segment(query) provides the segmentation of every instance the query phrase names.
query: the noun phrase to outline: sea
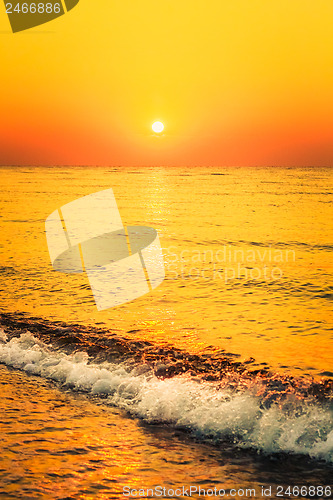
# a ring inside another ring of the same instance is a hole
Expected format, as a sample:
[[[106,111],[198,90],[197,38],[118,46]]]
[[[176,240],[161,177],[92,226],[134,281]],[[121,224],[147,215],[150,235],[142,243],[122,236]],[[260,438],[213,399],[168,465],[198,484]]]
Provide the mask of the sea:
[[[0,168],[0,496],[5,499],[103,500],[133,498],[322,498],[332,498],[333,469],[332,228],[332,168],[317,167],[173,167],[22,166]],[[75,199],[112,188],[124,226],[148,226],[157,230],[163,254],[165,279],[158,287],[132,301],[101,311],[97,309],[86,273],[68,275],[52,268],[45,233],[45,219],[54,211]]]

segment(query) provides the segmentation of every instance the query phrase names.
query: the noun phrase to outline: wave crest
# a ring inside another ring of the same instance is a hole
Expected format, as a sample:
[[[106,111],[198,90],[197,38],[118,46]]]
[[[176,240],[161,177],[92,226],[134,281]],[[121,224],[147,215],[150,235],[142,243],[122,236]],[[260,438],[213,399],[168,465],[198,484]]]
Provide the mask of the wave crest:
[[[12,367],[53,380],[75,391],[80,391],[103,398],[107,404],[115,405],[148,422],[166,423],[189,430],[198,437],[211,440],[216,444],[224,440],[228,440],[243,448],[252,448],[267,453],[286,452],[304,454],[314,458],[333,462],[333,418],[330,400],[320,401],[310,395],[302,395],[296,390],[282,391],[284,397],[272,397],[274,380],[269,384],[262,379],[258,378],[244,382],[240,377],[238,384],[232,383],[236,380],[232,374],[226,375],[219,383],[192,376],[188,373],[163,378],[159,377],[149,365],[103,361],[99,363],[85,351],[79,351],[68,354],[57,347],[45,343],[28,331],[18,337],[8,338],[4,330],[0,330],[0,362]],[[275,388],[275,396],[280,392]]]

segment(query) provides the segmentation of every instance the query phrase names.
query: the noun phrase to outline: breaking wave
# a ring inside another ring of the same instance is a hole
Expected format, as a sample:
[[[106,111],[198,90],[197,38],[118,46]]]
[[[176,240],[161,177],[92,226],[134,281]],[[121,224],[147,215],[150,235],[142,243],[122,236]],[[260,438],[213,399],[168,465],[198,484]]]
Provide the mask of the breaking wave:
[[[2,314],[2,323],[4,327],[0,329],[0,362],[12,367],[53,380],[67,388],[103,398],[104,402],[124,409],[133,415],[151,423],[163,423],[185,429],[199,438],[207,440],[215,444],[227,440],[242,448],[250,448],[266,453],[287,453],[308,455],[313,458],[333,462],[333,437],[332,382],[327,380],[316,382],[275,375],[265,370],[249,370],[249,366],[220,356],[212,355],[211,359],[194,356],[172,349],[173,365],[165,347],[157,356],[148,356],[154,347],[148,342],[138,341],[140,349],[128,356],[133,341],[121,342],[117,357],[114,350],[120,338],[114,338],[111,343],[104,339],[104,346],[96,347],[89,336],[85,342],[69,328],[50,326],[45,323],[43,341],[37,333],[22,327],[22,322],[11,320]],[[43,324],[31,321],[30,326],[40,332]]]

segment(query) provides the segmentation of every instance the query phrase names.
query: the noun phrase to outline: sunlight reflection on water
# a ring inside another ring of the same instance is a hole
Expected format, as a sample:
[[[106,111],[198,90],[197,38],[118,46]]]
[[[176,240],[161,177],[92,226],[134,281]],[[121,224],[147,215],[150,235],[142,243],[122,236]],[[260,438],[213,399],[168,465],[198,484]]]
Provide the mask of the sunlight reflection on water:
[[[23,311],[31,315],[82,324],[103,324],[113,330],[120,330],[126,335],[160,341],[165,340],[194,351],[202,351],[204,346],[213,345],[241,354],[243,359],[251,357],[281,370],[314,376],[331,370],[333,359],[331,347],[332,337],[330,239],[331,226],[328,211],[332,170],[323,168],[175,168],[98,168],[84,167],[66,168],[18,167],[1,169],[3,198],[0,222],[2,237],[1,306],[4,311]],[[148,295],[127,304],[101,312],[97,312],[86,275],[65,275],[51,270],[44,232],[44,219],[56,208],[74,199],[110,187],[114,190],[123,222],[127,225],[148,224],[158,230],[165,258],[167,276],[163,284]],[[259,274],[278,266],[282,273],[281,279],[253,278],[233,274],[238,265],[244,270],[256,267]],[[234,262],[219,260],[223,249],[243,252]],[[272,262],[267,252],[272,249],[282,252],[282,262]],[[248,252],[255,252],[257,262],[246,261]],[[285,259],[287,249],[293,251],[296,259]],[[231,266],[230,279],[226,279],[226,268]]]

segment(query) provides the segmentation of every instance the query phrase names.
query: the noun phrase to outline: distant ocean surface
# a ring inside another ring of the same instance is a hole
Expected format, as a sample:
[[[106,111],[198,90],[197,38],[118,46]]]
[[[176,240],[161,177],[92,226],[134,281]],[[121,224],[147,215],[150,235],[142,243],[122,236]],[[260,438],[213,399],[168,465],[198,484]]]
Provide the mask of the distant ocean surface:
[[[255,498],[262,498],[262,489],[272,488],[269,498],[329,498],[333,472],[332,227],[332,168],[116,167],[1,167],[0,254],[0,377],[1,391],[0,492],[5,498],[54,499],[126,498],[123,488],[185,487],[225,489],[225,498],[245,497],[238,489],[255,488]],[[112,187],[124,226],[146,225],[158,230],[165,261],[166,279],[157,289],[135,301],[98,313],[86,275],[66,275],[52,270],[43,226],[49,213],[74,199]],[[290,486],[304,486],[303,494],[278,495]],[[193,488],[193,498],[200,498]]]

